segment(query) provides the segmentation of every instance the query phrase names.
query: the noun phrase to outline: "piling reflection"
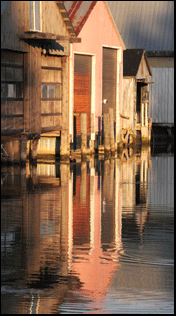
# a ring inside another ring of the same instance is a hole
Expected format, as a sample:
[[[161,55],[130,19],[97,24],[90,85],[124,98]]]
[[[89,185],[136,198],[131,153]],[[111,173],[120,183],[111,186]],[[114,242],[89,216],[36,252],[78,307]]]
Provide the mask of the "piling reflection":
[[[2,260],[2,312],[11,313],[52,313],[59,311],[59,307],[64,301],[66,297],[72,293],[72,303],[77,302],[77,293],[87,296],[91,302],[92,310],[103,308],[103,299],[107,294],[115,273],[121,265],[120,257],[125,253],[122,240],[123,228],[126,224],[125,219],[133,218],[139,235],[143,233],[148,216],[148,171],[151,167],[151,161],[150,148],[135,155],[125,151],[120,159],[95,160],[94,157],[90,160],[71,164],[39,164],[35,166],[28,165],[24,168],[16,167],[3,167],[1,179],[2,207],[1,219],[2,223],[1,230],[2,244],[1,248]],[[17,298],[13,299],[14,288]],[[11,295],[12,299],[7,302]]]

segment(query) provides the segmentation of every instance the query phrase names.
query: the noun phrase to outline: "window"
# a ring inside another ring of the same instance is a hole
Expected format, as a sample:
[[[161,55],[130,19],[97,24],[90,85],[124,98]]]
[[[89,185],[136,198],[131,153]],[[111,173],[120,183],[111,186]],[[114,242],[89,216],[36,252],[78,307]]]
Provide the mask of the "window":
[[[41,31],[41,1],[29,1],[30,3],[30,30],[35,31]]]
[[[61,84],[43,84],[42,87],[42,99],[57,99],[61,100]]]
[[[22,99],[23,97],[23,54],[15,53],[17,52],[2,51],[1,64],[1,98],[6,100],[13,99],[11,100],[18,99]]]

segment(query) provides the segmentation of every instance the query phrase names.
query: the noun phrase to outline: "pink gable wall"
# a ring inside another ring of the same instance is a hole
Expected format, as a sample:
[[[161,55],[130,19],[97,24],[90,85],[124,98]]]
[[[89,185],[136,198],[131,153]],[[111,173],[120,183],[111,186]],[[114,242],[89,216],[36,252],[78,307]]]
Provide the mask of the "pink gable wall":
[[[102,55],[103,51],[102,47],[103,45],[111,47],[122,47],[122,43],[109,14],[105,4],[103,1],[98,1],[78,36],[81,38],[81,43],[73,43],[73,52],[86,53],[96,55],[96,85],[95,92],[96,90],[95,103],[95,116],[101,115],[102,97]],[[120,108],[122,104],[122,78],[123,80],[122,63],[121,68],[120,74],[121,72],[120,93]],[[122,48],[121,60],[123,61],[123,50]],[[97,129],[97,123],[96,125],[96,131]]]

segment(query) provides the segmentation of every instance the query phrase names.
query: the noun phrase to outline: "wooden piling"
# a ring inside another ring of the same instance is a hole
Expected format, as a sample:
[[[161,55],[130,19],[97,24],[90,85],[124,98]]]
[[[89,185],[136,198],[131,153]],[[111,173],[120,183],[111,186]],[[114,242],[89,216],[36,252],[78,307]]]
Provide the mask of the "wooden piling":
[[[80,203],[85,206],[86,204],[87,187],[87,180],[86,182],[87,176],[87,162],[83,161],[85,162],[82,162],[81,167],[81,172],[80,187]]]
[[[115,150],[114,134],[114,121],[113,112],[113,108],[109,108],[109,118],[110,134],[110,144],[111,152],[114,152]]]
[[[32,153],[31,154],[32,158],[31,156],[32,160],[36,160],[37,158],[37,151],[38,139],[33,139],[32,146]]]
[[[61,131],[61,136],[60,151],[60,156],[63,157],[69,156],[70,151],[69,138],[68,131],[63,129]]]
[[[105,153],[110,152],[110,130],[109,117],[109,113],[104,113],[104,145]]]
[[[26,155],[27,149],[27,139],[26,135],[22,135],[20,141],[20,161],[22,165],[26,163],[26,161],[27,153]]]
[[[90,137],[90,151],[92,154],[95,150],[95,114],[93,113],[91,113],[90,118],[90,130],[91,134]]]
[[[81,152],[83,155],[87,153],[87,113],[81,113],[80,116],[80,121],[81,137]]]

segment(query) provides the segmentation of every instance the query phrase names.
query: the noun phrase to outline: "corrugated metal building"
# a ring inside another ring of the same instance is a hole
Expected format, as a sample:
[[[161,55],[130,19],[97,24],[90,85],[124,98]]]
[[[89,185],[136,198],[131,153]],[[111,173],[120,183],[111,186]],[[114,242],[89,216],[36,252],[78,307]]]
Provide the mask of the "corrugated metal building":
[[[167,156],[158,156],[152,157],[152,169],[149,173],[148,182],[148,203],[154,205],[152,206],[160,207],[160,210],[162,210],[162,207],[164,212],[171,210],[173,210],[174,206],[174,157],[173,155],[169,155]]]
[[[106,1],[110,9],[115,22],[120,33],[124,41],[126,48],[140,48],[145,49],[149,62],[153,76],[154,77],[150,79],[156,83],[150,86],[150,112],[149,114],[152,119],[153,124],[164,124],[172,126],[174,122],[173,120],[174,114],[174,53],[174,1]]]

